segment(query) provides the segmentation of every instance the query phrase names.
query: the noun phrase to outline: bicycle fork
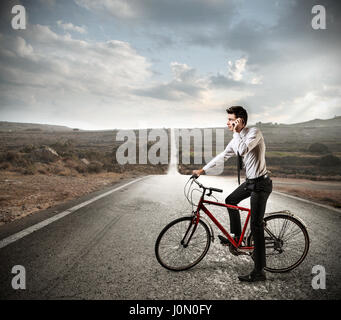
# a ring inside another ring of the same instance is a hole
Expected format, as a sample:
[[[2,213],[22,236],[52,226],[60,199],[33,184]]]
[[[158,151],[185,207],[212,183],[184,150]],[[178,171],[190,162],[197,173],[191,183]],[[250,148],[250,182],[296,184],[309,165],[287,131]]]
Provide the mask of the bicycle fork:
[[[181,241],[181,245],[185,248],[187,247],[193,235],[196,230],[200,218],[198,214],[197,214],[192,220],[188,227],[184,236],[182,240]]]

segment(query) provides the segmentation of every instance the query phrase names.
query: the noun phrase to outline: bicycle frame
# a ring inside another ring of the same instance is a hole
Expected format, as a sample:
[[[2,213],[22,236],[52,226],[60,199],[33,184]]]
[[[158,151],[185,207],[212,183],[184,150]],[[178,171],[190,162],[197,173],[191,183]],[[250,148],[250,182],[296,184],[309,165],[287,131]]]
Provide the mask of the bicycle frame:
[[[237,205],[226,204],[215,199],[215,201],[205,200],[205,196],[209,197],[214,192],[223,192],[223,190],[210,187],[206,187],[194,179],[196,177],[192,175],[193,180],[186,193],[186,186],[190,181],[189,179],[184,188],[185,197],[192,206],[192,215],[178,218],[172,221],[163,228],[156,241],[155,248],[156,257],[159,263],[167,269],[174,271],[179,271],[186,270],[194,266],[202,260],[208,251],[211,243],[214,239],[214,232],[211,223],[201,216],[202,210],[209,218],[227,238],[226,244],[228,244],[230,252],[234,255],[250,255],[254,249],[252,242],[252,232],[246,235],[247,228],[251,217],[251,209],[242,207]],[[287,210],[269,213],[264,219],[264,224],[265,255],[271,257],[268,262],[270,262],[269,266],[264,267],[264,270],[271,272],[281,273],[289,271],[297,267],[305,258],[309,249],[309,236],[306,228],[304,224],[293,216],[294,215]],[[247,213],[243,226],[241,235],[239,239],[233,239],[229,233],[208,209],[208,205],[243,211]],[[193,190],[199,191],[191,188],[193,181],[203,190],[195,209],[192,194]],[[293,245],[287,246],[287,241]],[[244,243],[245,235],[248,237]],[[191,239],[193,239],[193,247],[191,244]],[[295,237],[299,235],[299,239]]]
[[[195,220],[196,225],[198,224],[200,217],[200,210],[202,210],[223,233],[234,247],[237,248],[245,250],[253,250],[254,248],[253,246],[249,247],[250,246],[241,246],[242,240],[244,237],[249,220],[251,216],[251,210],[247,208],[231,205],[218,202],[209,201],[204,199],[205,193],[205,189],[200,199],[197,209],[196,214],[196,222]],[[235,209],[248,212],[247,215],[243,228],[241,235],[237,244],[236,242],[226,230],[219,222],[214,216],[204,205],[204,204],[208,204],[227,208]]]

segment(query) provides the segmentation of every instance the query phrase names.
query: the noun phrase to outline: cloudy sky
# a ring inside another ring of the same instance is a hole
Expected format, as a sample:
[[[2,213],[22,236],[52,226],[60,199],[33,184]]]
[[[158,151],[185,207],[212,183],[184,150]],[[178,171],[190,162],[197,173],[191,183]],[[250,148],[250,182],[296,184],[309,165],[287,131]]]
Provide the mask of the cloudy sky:
[[[10,121],[57,124],[86,129],[185,127],[201,127],[224,126],[226,121],[226,107],[230,105],[243,105],[249,112],[250,123],[263,122],[294,123],[318,118],[325,119],[341,114],[341,36],[341,1],[249,0],[36,0],[25,1],[2,0],[0,14],[0,121]],[[11,22],[14,16],[11,11],[15,4],[22,4],[26,10],[26,30],[13,30]],[[313,17],[312,8],[317,3],[326,8],[326,30],[314,30],[311,24]]]

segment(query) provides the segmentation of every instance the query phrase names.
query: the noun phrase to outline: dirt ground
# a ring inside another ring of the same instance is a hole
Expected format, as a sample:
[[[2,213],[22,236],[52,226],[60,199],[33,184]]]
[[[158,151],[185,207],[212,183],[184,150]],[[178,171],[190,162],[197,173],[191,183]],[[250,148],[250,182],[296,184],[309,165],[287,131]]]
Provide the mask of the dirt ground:
[[[73,176],[48,175],[44,174],[24,175],[16,172],[0,171],[0,225],[8,223],[12,221],[68,201],[92,192],[101,189],[122,179],[129,178],[140,175],[142,173],[103,173]],[[298,179],[272,178],[274,182],[274,190],[286,193],[316,202],[336,207],[341,209],[341,182],[317,181]]]
[[[97,190],[99,190],[122,179],[136,176],[136,173],[105,173],[91,174],[84,176],[66,176],[39,174],[31,175],[24,175],[16,172],[0,171],[0,225],[8,223],[14,220],[22,218],[38,211],[43,210],[79,197]]]
[[[292,195],[315,202],[331,206],[338,208],[341,208],[341,182],[337,181],[315,181],[304,179],[280,178],[272,178],[273,182],[274,190]]]

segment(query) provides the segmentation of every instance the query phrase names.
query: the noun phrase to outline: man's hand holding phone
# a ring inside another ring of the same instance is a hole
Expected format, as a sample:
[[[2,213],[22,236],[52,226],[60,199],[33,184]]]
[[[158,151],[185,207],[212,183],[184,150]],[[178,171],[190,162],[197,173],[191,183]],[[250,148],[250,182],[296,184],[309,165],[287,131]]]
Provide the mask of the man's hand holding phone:
[[[233,132],[237,132],[238,133],[243,129],[245,125],[244,126],[244,122],[242,118],[237,118],[232,125],[233,127]]]

